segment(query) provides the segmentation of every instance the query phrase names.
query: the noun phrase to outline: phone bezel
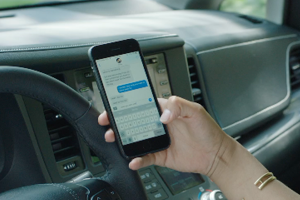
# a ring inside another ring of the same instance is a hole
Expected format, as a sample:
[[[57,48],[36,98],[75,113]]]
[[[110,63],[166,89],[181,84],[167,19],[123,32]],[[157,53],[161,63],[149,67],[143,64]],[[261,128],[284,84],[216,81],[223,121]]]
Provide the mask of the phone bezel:
[[[146,74],[151,91],[154,97],[154,101],[158,110],[158,111],[161,116],[161,110],[149,75],[146,66],[139,44],[135,39],[130,39],[106,44],[92,47],[89,51],[89,55],[92,60],[94,65],[93,70],[96,76],[96,81],[100,91],[104,105],[107,111],[110,122],[113,130],[114,130],[119,146],[121,150],[125,157],[131,158],[144,155],[150,153],[152,153],[163,150],[169,147],[170,143],[170,139],[168,131],[166,125],[163,124],[164,129],[166,134],[126,145],[122,144],[118,129],[116,125],[110,105],[107,96],[106,91],[101,78],[96,62],[96,60],[128,53],[138,51],[143,64],[143,67]]]

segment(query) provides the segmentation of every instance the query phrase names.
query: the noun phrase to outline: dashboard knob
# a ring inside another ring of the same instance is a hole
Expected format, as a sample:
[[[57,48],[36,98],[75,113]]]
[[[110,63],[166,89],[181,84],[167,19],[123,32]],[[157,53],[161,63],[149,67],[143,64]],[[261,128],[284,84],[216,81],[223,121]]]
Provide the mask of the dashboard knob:
[[[227,199],[220,190],[215,190],[211,192],[208,191],[202,194],[200,200],[227,200]]]

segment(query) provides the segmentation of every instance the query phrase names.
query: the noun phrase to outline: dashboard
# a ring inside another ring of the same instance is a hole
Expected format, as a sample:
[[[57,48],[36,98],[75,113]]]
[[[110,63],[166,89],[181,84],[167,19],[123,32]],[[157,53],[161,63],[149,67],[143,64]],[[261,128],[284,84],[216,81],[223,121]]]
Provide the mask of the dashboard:
[[[236,139],[266,166],[285,181],[286,171],[299,162],[297,142],[300,142],[299,110],[300,94],[296,87],[299,75],[297,71],[300,61],[300,39],[298,30],[277,25],[265,20],[238,14],[204,10],[174,10],[153,1],[146,1],[129,13],[132,3],[141,3],[141,1],[111,1],[106,1],[47,7],[0,11],[5,18],[0,18],[0,65],[19,66],[36,70],[52,76],[75,90],[94,106],[99,112],[103,112],[104,108],[89,62],[87,51],[91,46],[108,42],[130,38],[134,38],[139,41],[156,94],[160,99],[176,95],[203,105],[224,131]],[[1,94],[0,105],[1,109],[0,124],[0,192],[27,185],[43,183],[66,182],[83,173],[88,171],[96,177],[101,177],[105,172],[105,168],[95,154],[76,133],[75,129],[66,121],[62,115],[48,106],[28,97],[17,95]],[[151,166],[138,171],[149,199],[192,200],[207,199],[227,199],[214,183],[204,175],[180,172],[156,166]],[[105,10],[113,8],[114,16]],[[102,5],[101,9],[95,8]],[[119,9],[122,4],[124,9]]]

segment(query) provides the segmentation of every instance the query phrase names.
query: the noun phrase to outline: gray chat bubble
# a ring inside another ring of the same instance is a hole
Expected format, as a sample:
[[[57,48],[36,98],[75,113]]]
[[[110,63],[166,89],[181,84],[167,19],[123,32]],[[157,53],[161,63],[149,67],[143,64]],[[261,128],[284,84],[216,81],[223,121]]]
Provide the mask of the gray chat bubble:
[[[133,80],[132,74],[130,70],[130,66],[128,65],[120,65],[120,66],[105,70],[101,73],[103,73],[104,80],[107,86],[119,85],[122,84],[130,82],[134,81]]]
[[[115,95],[117,96],[112,96],[111,99],[113,105],[118,105],[119,104],[128,102],[128,99],[123,97],[125,96],[123,95]]]

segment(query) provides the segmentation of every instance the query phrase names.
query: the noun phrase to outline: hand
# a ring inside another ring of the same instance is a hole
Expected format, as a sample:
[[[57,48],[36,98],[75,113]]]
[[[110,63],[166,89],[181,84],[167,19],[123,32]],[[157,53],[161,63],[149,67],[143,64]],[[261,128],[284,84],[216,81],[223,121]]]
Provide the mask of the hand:
[[[227,136],[209,115],[201,105],[174,96],[167,99],[158,99],[163,112],[161,119],[162,122],[167,125],[171,139],[171,146],[166,150],[136,158],[131,161],[129,165],[131,169],[136,170],[153,164],[174,169],[179,171],[199,173],[208,175],[212,174],[219,160],[226,148],[226,144],[229,141]],[[100,115],[98,120],[100,125],[108,125],[109,121],[106,112],[105,112]],[[113,132],[110,128],[105,135],[106,142],[115,142],[115,137]]]

